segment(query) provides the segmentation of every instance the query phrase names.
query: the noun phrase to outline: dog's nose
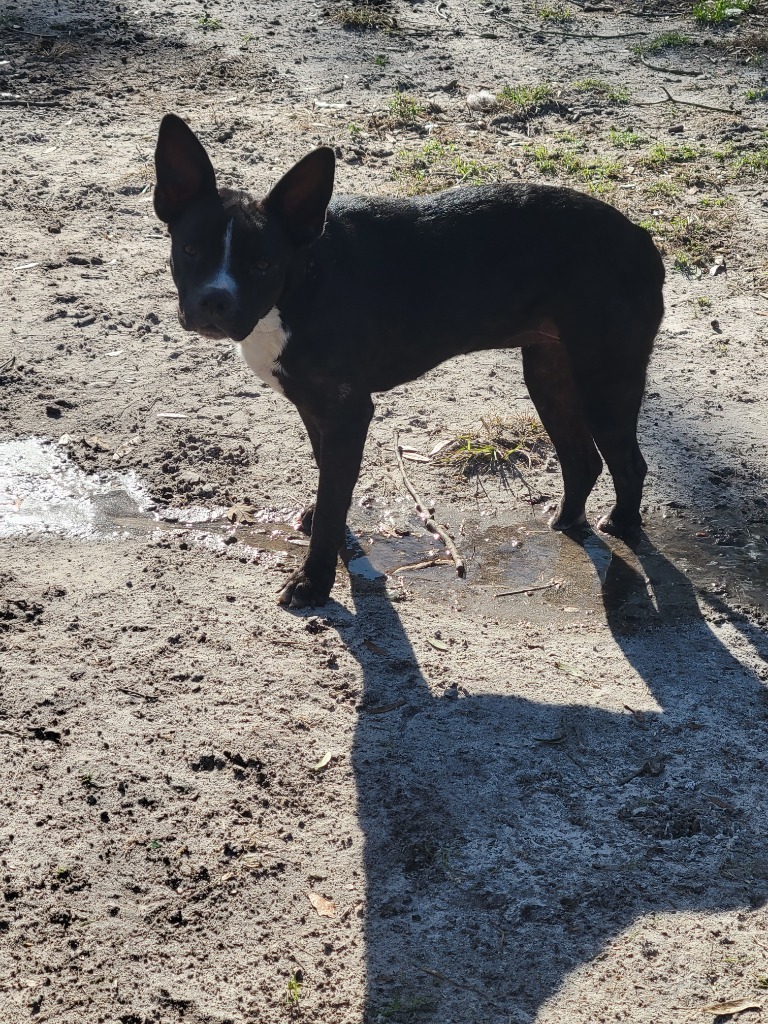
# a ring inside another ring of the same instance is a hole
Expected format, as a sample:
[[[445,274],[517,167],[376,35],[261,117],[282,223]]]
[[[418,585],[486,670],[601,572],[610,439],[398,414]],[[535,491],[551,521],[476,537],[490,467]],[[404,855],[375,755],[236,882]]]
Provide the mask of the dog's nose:
[[[235,307],[235,295],[228,289],[215,286],[209,286],[204,288],[200,295],[200,306],[202,310],[213,316],[218,316],[225,317],[231,314]]]

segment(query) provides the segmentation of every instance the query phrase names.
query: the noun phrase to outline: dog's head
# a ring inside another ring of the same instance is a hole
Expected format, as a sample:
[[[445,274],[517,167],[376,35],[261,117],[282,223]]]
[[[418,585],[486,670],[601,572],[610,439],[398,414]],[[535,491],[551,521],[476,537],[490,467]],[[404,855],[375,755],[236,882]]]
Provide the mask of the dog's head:
[[[256,200],[244,193],[217,188],[214,169],[203,145],[185,122],[171,113],[162,119],[155,154],[157,182],[154,195],[155,212],[169,227],[172,242],[171,269],[179,294],[179,317],[183,327],[209,337],[243,340],[278,301],[297,255],[321,236],[333,187],[335,162],[333,151],[325,147],[314,150],[292,167],[262,200]]]

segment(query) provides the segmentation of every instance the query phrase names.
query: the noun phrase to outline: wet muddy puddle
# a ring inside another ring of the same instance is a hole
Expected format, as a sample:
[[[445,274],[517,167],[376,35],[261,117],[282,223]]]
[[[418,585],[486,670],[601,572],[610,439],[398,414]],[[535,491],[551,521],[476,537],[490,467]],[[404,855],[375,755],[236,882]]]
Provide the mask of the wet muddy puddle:
[[[353,508],[345,562],[354,581],[385,586],[394,600],[414,592],[444,605],[505,620],[578,621],[594,616],[630,628],[698,615],[698,601],[768,607],[768,528],[738,525],[716,541],[679,517],[649,522],[637,549],[587,530],[575,537],[551,532],[538,512],[521,522],[479,517],[467,524],[457,542],[467,566],[466,578],[460,580],[441,541],[429,534],[405,500],[399,503]],[[240,555],[273,552],[278,560],[298,565],[309,541],[290,523],[290,510],[252,510],[233,524],[224,510],[157,508],[134,473],[85,473],[69,459],[64,446],[32,439],[0,443],[0,540],[16,537],[61,537],[117,543],[125,537],[162,539],[164,535],[189,541],[191,547],[237,545]]]

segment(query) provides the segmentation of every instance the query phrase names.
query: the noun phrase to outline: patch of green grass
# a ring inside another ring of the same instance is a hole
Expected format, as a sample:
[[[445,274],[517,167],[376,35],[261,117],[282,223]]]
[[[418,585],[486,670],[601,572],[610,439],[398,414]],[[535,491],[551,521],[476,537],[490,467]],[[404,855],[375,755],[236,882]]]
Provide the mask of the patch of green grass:
[[[609,128],[609,140],[616,148],[625,149],[635,149],[640,147],[647,141],[645,137],[636,132],[629,130],[621,130],[614,127]]]
[[[591,78],[586,78],[572,82],[572,87],[575,91],[599,96],[609,102],[620,104],[628,103],[630,98],[629,90],[622,86],[615,86],[601,79]]]
[[[710,259],[713,246],[721,242],[724,225],[723,218],[719,218],[719,222],[703,223],[694,215],[676,213],[670,216],[658,215],[638,223],[652,234],[661,251],[671,256],[676,269],[687,274],[693,274],[696,268],[704,267]]]
[[[768,171],[768,145],[752,150],[743,151],[737,155],[734,162],[736,169],[754,173]]]
[[[516,463],[524,460],[528,467],[542,463],[552,445],[541,423],[534,416],[522,415],[514,417],[491,416],[480,420],[481,430],[457,436],[449,448],[439,456],[439,461],[457,468],[465,476],[474,476],[486,473],[495,473],[503,477]]]
[[[543,174],[555,173],[557,169],[557,165],[561,155],[559,150],[554,150],[545,144],[540,144],[528,148],[528,153],[532,158],[535,166],[538,171]]]
[[[345,29],[367,31],[395,28],[393,19],[378,7],[364,3],[360,3],[342,7],[333,13],[331,20],[335,21],[342,25]]]
[[[354,143],[358,144],[362,141],[362,137],[364,133],[364,129],[363,126],[356,122],[351,122],[348,126],[348,130],[353,142]]]
[[[446,144],[436,139],[430,139],[416,151],[404,150],[398,153],[398,163],[394,176],[404,183],[411,194],[418,194],[436,191],[459,184],[481,184],[500,179],[500,167],[496,164],[487,163],[459,151],[455,144]]]
[[[640,162],[646,167],[659,167],[671,163],[682,163],[691,161],[702,155],[700,151],[687,144],[671,146],[661,142],[656,142],[649,151],[640,158]]]
[[[730,13],[734,11],[745,13],[752,9],[752,0],[702,0],[694,4],[692,13],[695,20],[702,24],[713,26],[720,25],[738,16]]]
[[[668,49],[678,48],[690,45],[695,45],[694,41],[689,37],[676,31],[668,31],[660,34],[648,42],[640,45],[634,48],[635,52],[648,54],[655,53]]]
[[[539,144],[525,148],[525,152],[531,158],[536,169],[542,174],[560,174],[578,179],[587,183],[590,191],[602,194],[613,190],[613,182],[622,177],[623,167],[619,161],[602,157],[587,158],[578,155],[570,149]]]
[[[387,106],[389,123],[394,127],[403,127],[412,126],[419,123],[425,114],[424,109],[417,100],[403,92],[397,92],[390,99]]]
[[[488,164],[474,158],[461,155],[457,153],[452,156],[450,163],[458,183],[469,184],[483,184],[498,177],[499,169],[497,164]]]
[[[704,196],[698,199],[698,203],[699,207],[706,209],[724,208],[730,205],[733,201],[731,196],[714,197],[708,196]]]
[[[389,57],[384,54],[377,54],[373,59],[373,64],[378,67],[386,67],[389,63]]]
[[[712,152],[712,157],[716,160],[728,171],[732,174],[742,173],[759,174],[768,170],[768,132],[763,132],[760,144],[750,143],[735,145],[730,142],[725,143],[721,149]]]
[[[684,252],[679,252],[673,255],[673,268],[685,276],[695,276],[697,269],[696,263]]]
[[[569,23],[573,16],[571,9],[565,4],[561,2],[555,2],[553,3],[544,3],[540,4],[537,10],[537,14],[541,19],[561,24]]]
[[[705,295],[688,298],[688,305],[690,306],[694,319],[698,319],[701,317],[712,318],[713,303],[712,299]]]
[[[293,1010],[298,1010],[300,1004],[303,981],[303,976],[301,971],[294,971],[287,982],[285,999],[289,1006]]]
[[[555,92],[552,86],[546,82],[534,85],[523,84],[514,86],[504,86],[497,95],[497,99],[501,107],[506,110],[524,116],[531,116],[554,100]]]
[[[682,189],[678,183],[665,179],[661,179],[645,187],[643,191],[646,196],[650,198],[656,198],[673,199],[679,197]]]
[[[202,13],[197,17],[196,23],[198,28],[204,31],[213,31],[223,29],[224,25],[219,19],[214,16],[210,15],[208,11],[204,9]]]
[[[764,88],[750,89],[745,93],[745,102],[750,103],[760,102],[768,100],[768,88],[762,87]]]

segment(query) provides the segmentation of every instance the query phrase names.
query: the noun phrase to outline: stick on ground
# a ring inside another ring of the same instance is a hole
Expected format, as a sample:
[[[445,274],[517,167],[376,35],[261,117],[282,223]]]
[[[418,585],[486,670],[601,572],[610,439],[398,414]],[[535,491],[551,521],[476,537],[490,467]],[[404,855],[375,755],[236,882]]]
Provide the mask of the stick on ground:
[[[440,538],[451,555],[456,566],[457,575],[461,578],[465,577],[466,566],[454,542],[445,529],[436,523],[430,510],[421,499],[407,475],[402,458],[402,451],[397,433],[395,435],[395,447],[397,460],[404,484],[414,501],[417,511],[422,518],[427,529]]]

